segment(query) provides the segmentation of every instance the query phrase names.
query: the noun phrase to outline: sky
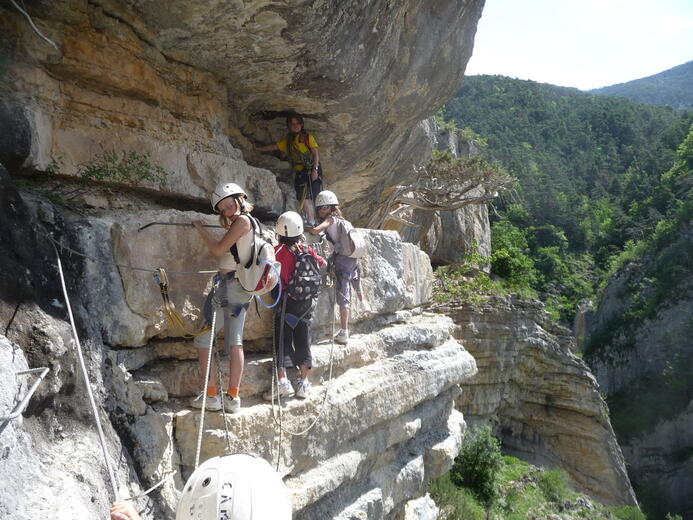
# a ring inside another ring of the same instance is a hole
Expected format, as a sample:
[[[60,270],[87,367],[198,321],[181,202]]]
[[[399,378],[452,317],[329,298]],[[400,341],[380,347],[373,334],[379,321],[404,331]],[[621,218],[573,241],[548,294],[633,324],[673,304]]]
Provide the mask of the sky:
[[[587,90],[629,81],[652,75],[693,60],[693,0],[486,0],[475,38],[474,50],[466,70],[466,75],[495,74]]]

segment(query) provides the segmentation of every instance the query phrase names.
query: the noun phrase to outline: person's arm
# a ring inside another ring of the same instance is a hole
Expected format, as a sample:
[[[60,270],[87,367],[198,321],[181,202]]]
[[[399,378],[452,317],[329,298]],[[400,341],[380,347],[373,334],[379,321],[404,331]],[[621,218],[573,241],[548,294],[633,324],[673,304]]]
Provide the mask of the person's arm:
[[[326,260],[316,252],[313,248],[309,246],[307,249],[308,249],[308,251],[318,262],[319,267],[322,268],[326,266],[327,264]]]
[[[111,508],[110,513],[111,520],[141,520],[141,518],[135,509],[133,504],[129,501],[125,500],[120,500],[115,502],[114,502]]]
[[[306,231],[313,235],[317,235],[325,230],[332,224],[334,220],[332,216],[330,216],[318,225],[312,228],[306,228]]]
[[[314,181],[318,179],[318,169],[320,162],[319,156],[319,152],[317,147],[311,147],[310,149],[312,156],[312,165],[313,163],[311,174],[311,179]]]
[[[200,234],[207,247],[214,256],[220,257],[228,251],[233,244],[242,236],[251,231],[252,227],[249,217],[245,218],[239,215],[234,221],[229,229],[221,240],[217,240],[210,235],[206,228],[204,228],[201,221],[193,221],[193,225]]]
[[[261,152],[276,151],[280,149],[276,143],[260,146],[254,145],[254,149],[257,151]]]

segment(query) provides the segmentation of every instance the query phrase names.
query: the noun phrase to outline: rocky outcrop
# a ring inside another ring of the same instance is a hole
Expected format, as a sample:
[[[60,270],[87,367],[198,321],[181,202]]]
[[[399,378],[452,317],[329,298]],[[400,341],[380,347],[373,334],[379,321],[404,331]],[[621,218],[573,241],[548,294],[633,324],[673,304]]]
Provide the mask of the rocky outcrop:
[[[612,413],[614,426],[626,460],[630,477],[645,506],[683,514],[685,519],[693,517],[693,500],[690,483],[693,467],[692,405],[691,373],[693,322],[691,315],[693,300],[693,280],[684,269],[677,270],[676,286],[653,288],[647,273],[648,263],[659,261],[646,256],[640,262],[628,264],[613,277],[603,294],[598,307],[587,322],[589,337],[586,358],[607,398],[613,400]],[[656,301],[655,296],[660,298],[646,319],[628,319],[636,312],[642,312],[643,302]],[[689,245],[693,239],[693,234],[688,230],[677,240]],[[661,269],[656,269],[657,276],[665,276]],[[672,255],[664,249],[659,255]]]
[[[477,376],[465,386],[457,402],[470,424],[490,423],[506,451],[532,463],[565,469],[578,489],[608,504],[635,504],[635,497],[628,478],[623,457],[609,421],[608,410],[598,391],[597,382],[585,364],[571,353],[572,339],[569,331],[552,323],[540,303],[508,297],[496,297],[476,309],[463,304],[446,310],[458,326],[455,334],[475,357],[479,370]]]
[[[622,443],[624,456],[627,462],[629,475],[639,494],[648,494],[649,498],[657,500],[661,508],[681,514],[686,520],[693,517],[693,504],[691,498],[691,476],[693,472],[693,401],[691,401],[685,410],[672,419],[659,422],[647,432]]]
[[[467,205],[455,211],[432,211],[412,210],[401,216],[416,225],[412,226],[389,220],[386,228],[397,230],[406,241],[417,245],[428,254],[434,266],[460,263],[464,255],[475,253],[487,258],[491,252],[491,237],[487,206],[483,204]],[[447,151],[455,157],[466,159],[480,155],[480,150],[473,140],[461,140],[457,132],[439,126],[433,117],[426,121],[427,134],[432,150]],[[478,190],[473,190],[469,196],[478,195]]]
[[[420,156],[408,152],[419,136],[413,128],[451,97],[458,88],[473,46],[473,39],[483,0],[416,2],[327,3],[317,0],[301,3],[250,1],[191,6],[188,2],[80,2],[66,0],[29,6],[29,12],[40,29],[59,46],[59,52],[33,32],[21,14],[9,4],[0,7],[0,47],[8,57],[7,74],[0,85],[0,96],[11,100],[11,112],[23,115],[15,125],[32,129],[25,146],[16,146],[15,162],[44,171],[53,160],[60,159],[68,175],[103,151],[150,151],[153,160],[169,172],[165,192],[201,198],[218,179],[272,182],[267,170],[246,165],[241,159],[241,149],[250,163],[276,171],[281,165],[252,151],[252,144],[276,141],[286,133],[282,115],[291,109],[307,114],[307,126],[319,136],[327,182],[347,202],[365,196],[362,207],[349,208],[356,214],[378,198],[380,188],[393,184]],[[263,210],[276,210],[275,190],[250,189]]]
[[[290,492],[295,513],[301,518],[395,518],[413,510],[430,511],[422,497],[431,478],[446,472],[459,449],[466,424],[454,405],[461,382],[475,374],[475,361],[451,335],[453,325],[449,317],[421,312],[420,307],[432,294],[431,268],[426,255],[411,244],[403,244],[395,232],[364,231],[369,249],[362,263],[364,294],[374,307],[371,314],[356,309],[349,346],[334,348],[330,342],[332,314],[327,289],[318,304],[324,308],[316,315],[313,380],[316,392],[309,400],[284,402],[282,412],[260,398],[270,388],[272,362],[267,314],[249,317],[245,376],[241,392],[244,406],[240,414],[206,413],[201,459],[228,452],[252,452],[278,463]],[[200,412],[189,409],[189,399],[199,392],[201,383],[194,347],[156,313],[161,304],[151,274],[124,267],[153,267],[167,260],[177,270],[208,267],[197,243],[186,233],[164,229],[154,239],[136,231],[143,222],[188,220],[199,215],[190,212],[123,210],[90,216],[73,214],[35,195],[18,196],[10,182],[6,184],[15,209],[3,223],[23,236],[46,238],[50,230],[59,248],[99,413],[104,426],[106,446],[120,492],[138,494],[143,487],[166,481],[147,502],[145,518],[172,518],[179,491],[194,466]],[[46,509],[30,496],[53,497],[51,480],[60,479],[63,494],[49,505],[69,507],[84,517],[103,517],[113,494],[72,347],[62,294],[44,304],[56,310],[56,318],[45,313],[36,300],[25,300],[12,315],[5,292],[2,307],[7,337],[0,338],[0,351],[6,372],[0,398],[1,411],[10,410],[27,389],[13,373],[27,366],[27,357],[52,369],[23,418],[4,427],[0,485],[12,492],[12,501],[2,505],[18,519],[32,518]],[[172,279],[171,297],[185,317],[198,316],[201,296],[210,275],[191,274]],[[17,261],[9,265],[15,278],[23,269]],[[43,270],[32,274],[45,277],[53,262],[48,259]],[[315,426],[303,435],[289,435],[305,428],[315,419]]]

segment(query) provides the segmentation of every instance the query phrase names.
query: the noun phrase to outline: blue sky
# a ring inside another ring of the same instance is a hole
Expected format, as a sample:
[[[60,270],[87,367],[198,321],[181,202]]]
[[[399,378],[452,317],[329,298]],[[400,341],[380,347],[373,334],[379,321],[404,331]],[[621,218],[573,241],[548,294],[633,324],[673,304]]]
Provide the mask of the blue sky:
[[[476,35],[473,55],[468,64],[466,74],[496,74],[583,89],[590,89],[624,82],[655,74],[693,59],[693,0],[487,0]]]

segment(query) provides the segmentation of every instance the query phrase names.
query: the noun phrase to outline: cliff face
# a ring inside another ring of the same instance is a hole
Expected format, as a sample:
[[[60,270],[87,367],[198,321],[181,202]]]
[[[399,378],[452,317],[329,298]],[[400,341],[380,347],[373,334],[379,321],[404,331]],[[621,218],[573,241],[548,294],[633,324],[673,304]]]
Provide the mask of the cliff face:
[[[267,178],[267,172],[244,164],[241,151],[249,163],[278,170],[287,165],[252,151],[252,144],[278,141],[286,132],[282,115],[291,108],[307,115],[307,127],[318,135],[328,184],[347,202],[360,198],[360,204],[348,208],[353,215],[365,214],[382,189],[409,172],[410,165],[423,159],[419,123],[456,92],[472,50],[473,38],[484,1],[392,2],[388,1],[333,3],[317,0],[305,2],[208,2],[196,6],[186,2],[83,2],[67,1],[36,3],[28,10],[41,30],[59,46],[59,52],[34,33],[20,13],[8,5],[0,7],[0,46],[8,57],[7,76],[0,87],[6,114],[15,114],[12,128],[2,130],[12,135],[14,128],[30,128],[15,148],[14,162],[44,171],[53,160],[61,159],[64,173],[73,174],[77,167],[105,150],[149,150],[154,161],[170,172],[164,191],[185,197],[202,197],[218,178],[231,178],[248,184],[262,209],[280,210],[283,202],[275,198],[278,191],[252,185]]]
[[[283,412],[260,399],[270,389],[271,369],[269,314],[249,312],[246,329],[246,367],[241,393],[244,405],[239,415],[206,414],[201,459],[224,453],[251,452],[276,463],[290,491],[294,511],[299,518],[351,518],[362,514],[372,518],[392,518],[429,501],[409,502],[425,494],[429,480],[447,471],[458,451],[466,424],[453,406],[459,383],[476,372],[475,361],[451,335],[453,324],[448,317],[420,312],[420,305],[431,297],[432,273],[427,256],[411,244],[402,243],[395,232],[366,231],[367,255],[361,262],[364,295],[374,308],[372,314],[355,307],[349,346],[332,347],[333,293],[325,288],[315,314],[312,379],[316,392],[310,399],[285,402]],[[118,488],[132,495],[168,476],[168,480],[146,503],[145,518],[172,518],[179,490],[194,467],[200,412],[190,410],[188,402],[202,387],[194,346],[181,331],[164,320],[152,274],[121,267],[165,265],[184,271],[196,270],[212,260],[196,249],[197,243],[183,233],[161,234],[154,240],[135,230],[150,219],[187,220],[204,216],[195,213],[166,210],[105,212],[77,215],[29,192],[19,197],[4,170],[0,170],[6,206],[2,226],[3,250],[11,251],[12,232],[26,240],[6,264],[9,279],[23,280],[22,287],[37,287],[56,276],[54,259],[45,246],[48,232],[60,245],[69,291],[105,436],[106,447]],[[64,300],[53,283],[29,297],[29,291],[5,290],[0,306],[5,334],[0,338],[3,372],[0,409],[10,411],[27,391],[30,380],[18,373],[28,365],[52,368],[22,417],[3,423],[4,456],[0,463],[3,498],[0,513],[24,520],[63,507],[84,518],[103,516],[113,495],[65,317]],[[198,324],[202,294],[209,276],[170,274],[171,296],[189,328]],[[54,481],[60,481],[61,493],[56,493]]]
[[[478,309],[462,306],[444,310],[458,325],[455,335],[476,358],[479,369],[477,376],[464,385],[457,403],[470,423],[489,423],[502,442],[504,450],[532,463],[565,469],[579,489],[608,504],[636,503],[626,471],[624,459],[609,422],[608,410],[598,391],[596,380],[585,364],[571,353],[573,339],[569,331],[551,322],[540,303],[512,298],[494,298]]]
[[[646,301],[654,299],[651,283],[646,280],[644,265],[653,261],[649,256],[636,263],[629,264],[614,277],[606,288],[596,311],[588,322],[588,331],[592,339],[587,360],[611,403],[614,428],[619,438],[634,486],[647,507],[682,514],[686,518],[693,518],[693,500],[690,483],[693,466],[693,431],[691,427],[693,356],[693,319],[691,313],[693,302],[693,280],[685,270],[678,270],[675,286],[659,293],[659,303],[648,318],[634,321],[627,318]],[[693,235],[688,229],[679,239],[690,251]],[[603,331],[609,332],[608,340],[604,340]]]

